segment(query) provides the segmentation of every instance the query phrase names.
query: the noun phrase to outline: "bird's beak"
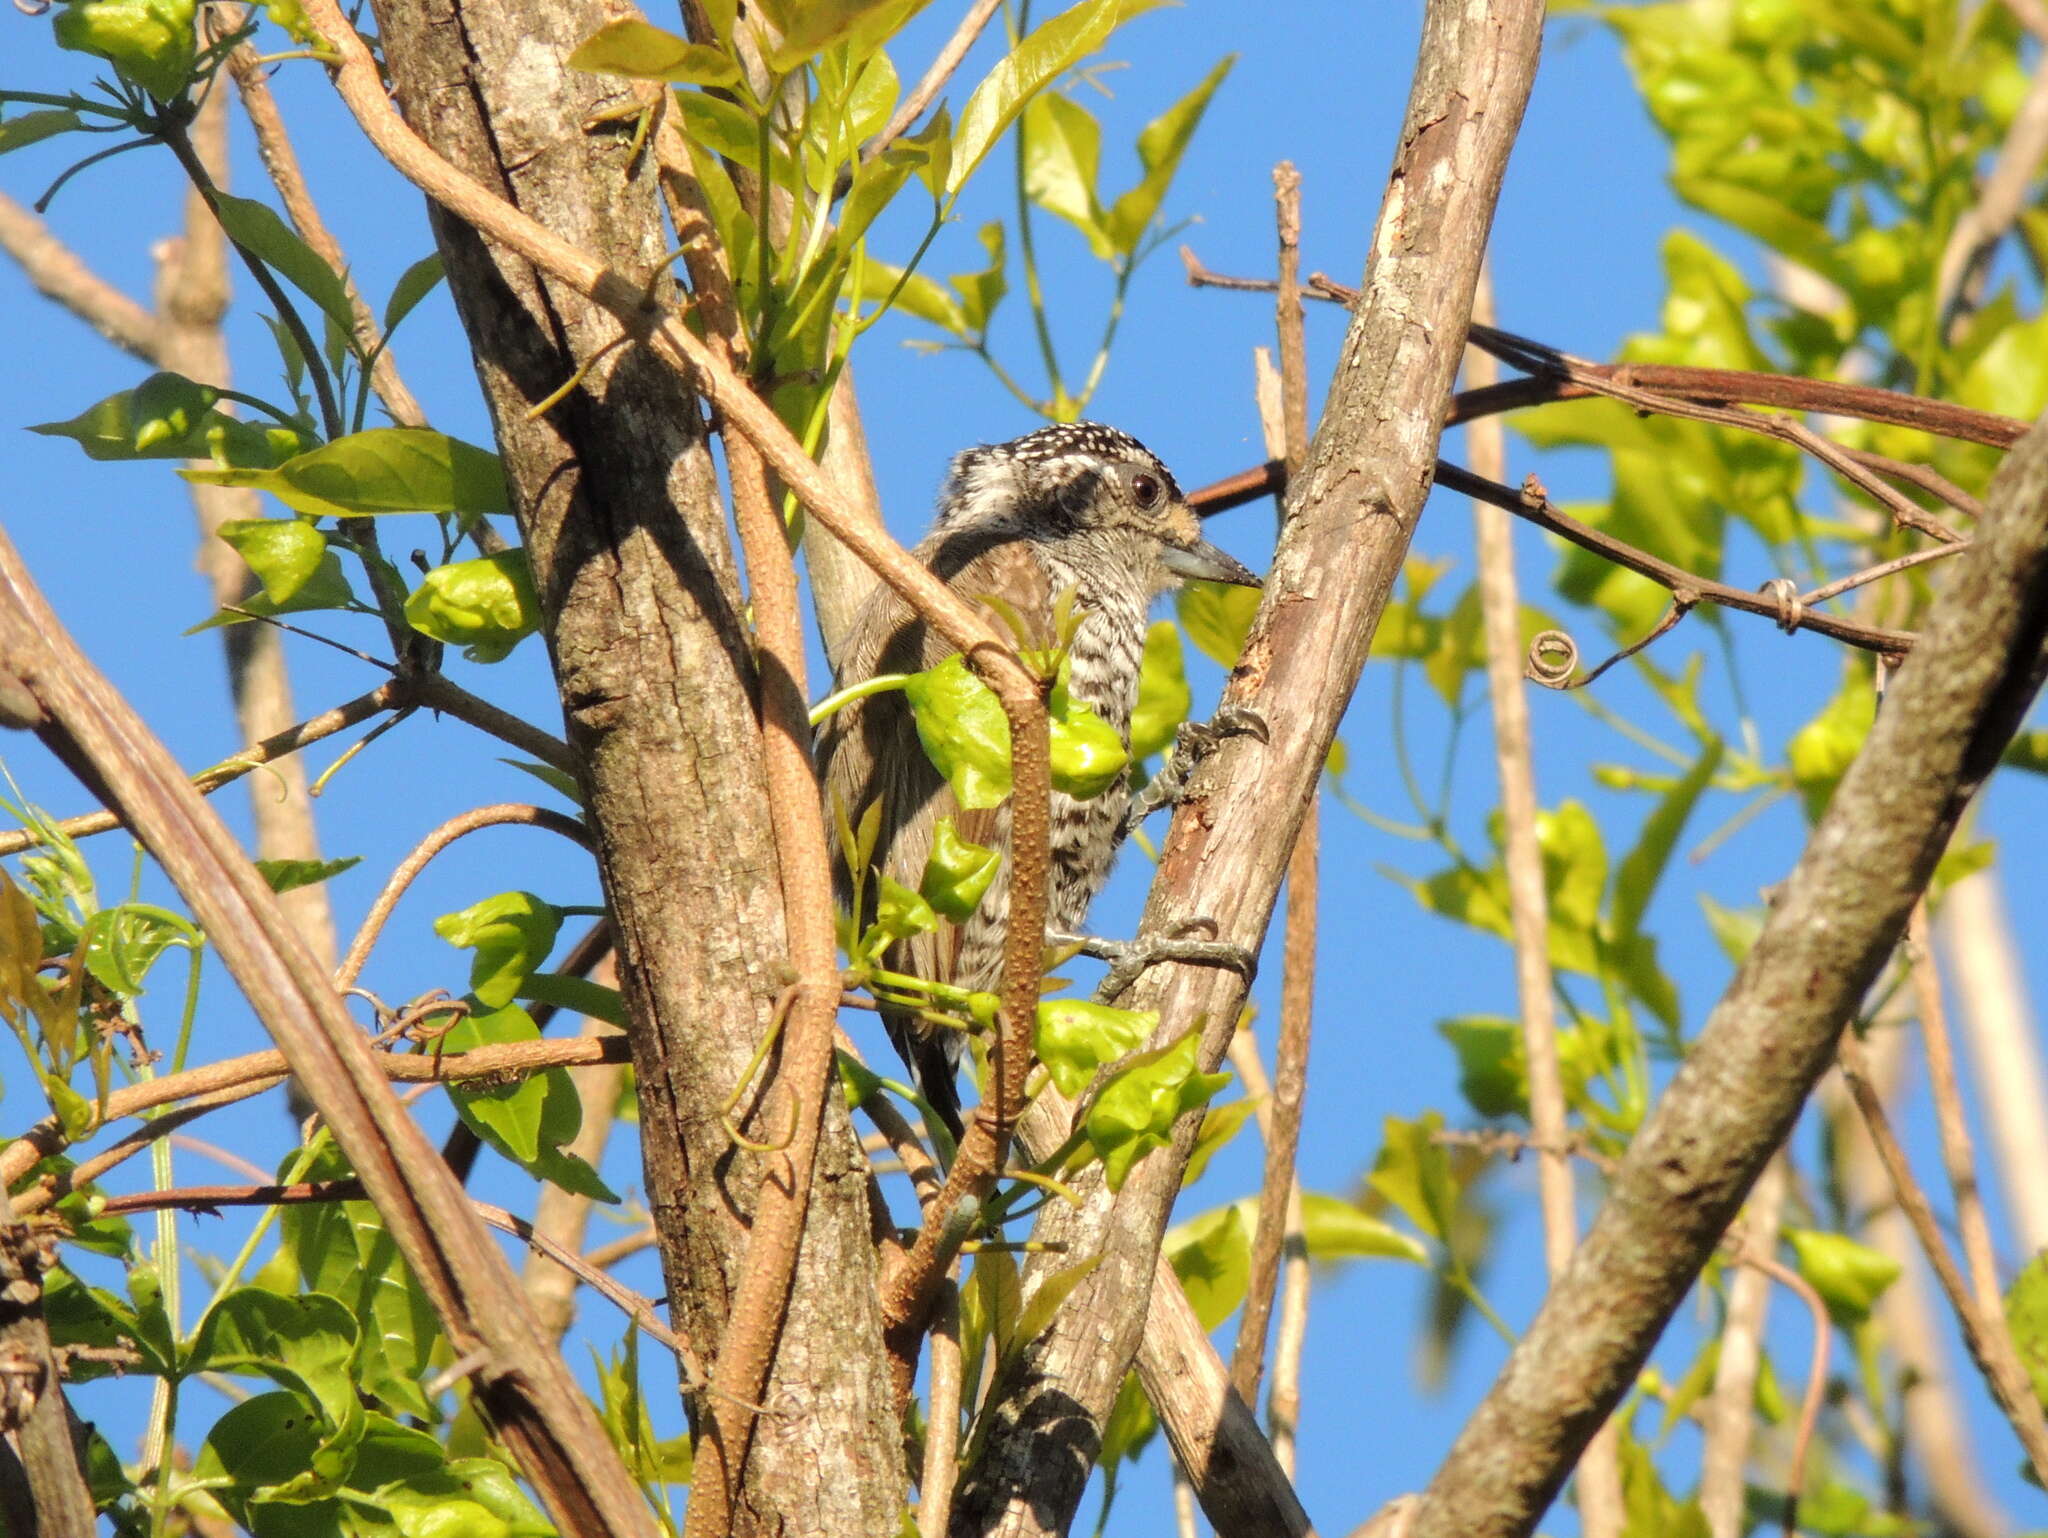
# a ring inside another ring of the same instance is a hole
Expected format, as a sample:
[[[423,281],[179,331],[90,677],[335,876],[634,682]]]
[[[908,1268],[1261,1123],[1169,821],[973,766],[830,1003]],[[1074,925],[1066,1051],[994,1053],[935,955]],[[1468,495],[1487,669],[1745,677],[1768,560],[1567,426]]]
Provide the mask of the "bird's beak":
[[[1190,547],[1164,546],[1161,560],[1168,570],[1179,576],[1254,588],[1263,586],[1260,578],[1232,556],[1207,541],[1198,540]]]

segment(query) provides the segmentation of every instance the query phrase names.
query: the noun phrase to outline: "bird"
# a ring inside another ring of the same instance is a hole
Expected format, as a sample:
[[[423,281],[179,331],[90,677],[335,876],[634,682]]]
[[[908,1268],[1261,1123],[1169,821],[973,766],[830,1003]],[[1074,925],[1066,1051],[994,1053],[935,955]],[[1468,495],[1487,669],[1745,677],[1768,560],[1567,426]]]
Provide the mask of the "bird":
[[[1056,607],[1069,592],[1075,615],[1067,689],[1112,727],[1128,749],[1151,603],[1185,577],[1256,587],[1259,577],[1201,536],[1200,522],[1168,468],[1134,436],[1098,422],[1048,425],[1011,441],[969,448],[952,458],[933,528],[912,553],[961,597],[988,605],[1000,630],[1021,626],[1031,647],[1052,646]],[[901,692],[880,692],[857,700],[827,719],[816,746],[828,818],[843,814],[854,828],[880,802],[873,867],[914,891],[919,886],[939,819],[951,816],[961,837],[998,851],[1003,863],[977,908],[963,921],[897,942],[882,958],[886,968],[971,990],[990,991],[998,984],[1008,912],[1009,806],[964,811],[921,747],[912,711]],[[1133,797],[1128,764],[1106,790],[1083,801],[1054,789],[1050,805],[1049,931],[1076,930],[1110,871]],[[892,592],[880,585],[860,609],[841,647],[840,688],[887,673],[915,673],[944,662],[955,650]],[[956,1074],[966,1045],[963,1033],[884,1005],[883,1020],[922,1097],[957,1141],[963,1130]],[[856,883],[842,860],[836,874],[841,909],[850,905]],[[864,872],[865,913],[852,915],[862,927],[870,920],[878,882]]]

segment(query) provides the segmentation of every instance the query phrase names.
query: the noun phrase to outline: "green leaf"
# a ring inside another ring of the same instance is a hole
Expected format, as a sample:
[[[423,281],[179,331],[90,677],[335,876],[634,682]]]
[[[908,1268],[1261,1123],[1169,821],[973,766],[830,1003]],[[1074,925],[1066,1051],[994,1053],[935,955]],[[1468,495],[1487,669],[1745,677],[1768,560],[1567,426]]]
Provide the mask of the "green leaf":
[[[1106,220],[1106,236],[1118,255],[1131,257],[1156,217],[1189,143],[1213,95],[1234,64],[1236,55],[1228,55],[1218,62],[1204,79],[1176,104],[1145,127],[1136,143],[1142,171],[1139,182],[1115,201]]]
[[[1793,736],[1787,748],[1787,759],[1810,821],[1818,821],[1846,770],[1861,748],[1875,719],[1876,697],[1869,676],[1852,666],[1841,688],[1822,710]]]
[[[935,280],[923,273],[912,273],[905,277],[901,268],[870,257],[860,268],[856,297],[863,302],[879,304],[894,297],[894,306],[963,340],[970,339],[972,332],[960,303]]]
[[[93,913],[80,934],[80,950],[87,970],[106,988],[126,998],[143,994],[146,975],[167,948],[182,946],[196,956],[204,949],[204,937],[188,919],[167,910],[143,903],[131,903]]]
[[[364,1411],[354,1383],[359,1333],[354,1319],[337,1299],[317,1293],[288,1296],[246,1286],[232,1290],[210,1310],[195,1336],[187,1371],[262,1375],[318,1407],[326,1423],[322,1444],[300,1473],[284,1483],[287,1489],[315,1492],[348,1471],[364,1429]]]
[[[1107,260],[1114,250],[1103,222],[1103,211],[1096,192],[1100,155],[1100,126],[1092,113],[1069,98],[1051,91],[1033,97],[1025,109],[1020,130],[1025,142],[1025,190],[1030,198],[1048,211],[1071,222],[1083,233],[1096,257]]]
[[[876,918],[862,941],[862,951],[870,955],[883,947],[916,934],[927,933],[937,928],[938,918],[924,897],[887,876],[881,875],[877,897]]]
[[[1120,735],[1090,705],[1071,694],[1068,684],[1068,668],[1064,663],[1048,700],[1050,775],[1054,788],[1078,800],[1092,799],[1118,782],[1127,768],[1131,757]]]
[[[195,0],[70,0],[53,19],[53,36],[60,47],[109,60],[121,76],[163,102],[181,97],[192,76],[197,50],[194,22]]]
[[[467,659],[481,664],[502,660],[524,637],[540,629],[540,605],[524,547],[517,547],[433,569],[406,599],[403,613],[413,629],[445,643],[464,645]]]
[[[439,1418],[419,1383],[442,1337],[438,1319],[374,1205],[368,1201],[290,1204],[280,1214],[281,1252],[296,1268],[296,1279],[309,1292],[337,1298],[356,1322],[361,1343],[359,1374],[363,1387],[395,1411],[431,1420]],[[334,1180],[354,1177],[355,1169],[331,1142],[317,1153],[301,1179]],[[283,1157],[280,1172],[298,1162],[297,1150]]]
[[[233,609],[223,609],[188,630],[189,634],[269,616],[345,608],[355,603],[355,596],[336,553],[328,548],[312,573],[294,589],[290,598],[280,601],[261,591],[248,595]]]
[[[218,536],[238,552],[259,580],[265,597],[278,606],[292,603],[330,560],[327,537],[310,523],[298,518],[234,520],[219,525]]]
[[[2018,1354],[2027,1371],[2037,1398],[2048,1404],[2048,1250],[2036,1253],[2018,1273],[2005,1295],[2004,1309]]]
[[[957,653],[936,666],[912,677],[903,690],[913,712],[920,740],[928,758],[948,782],[962,809],[981,810],[995,807],[1008,797],[1011,787],[1010,735],[1008,722],[995,695],[970,672],[963,657]]]
[[[1489,1117],[1526,1116],[1528,1111],[1527,1061],[1520,1022],[1495,1016],[1466,1016],[1439,1022],[1437,1031],[1450,1042],[1460,1062],[1460,1092],[1478,1114]]]
[[[873,48],[907,22],[929,0],[766,0],[762,10],[772,21],[780,39],[768,57],[771,69],[778,74],[787,74],[819,52],[839,42],[854,37],[856,56]]]
[[[1323,1261],[1357,1258],[1389,1258],[1427,1266],[1430,1258],[1426,1248],[1417,1240],[1341,1198],[1318,1192],[1303,1192],[1303,1238],[1312,1258]]]
[[[980,229],[979,238],[990,260],[987,267],[979,271],[954,275],[948,280],[960,297],[960,309],[967,331],[977,334],[984,332],[995,309],[1007,292],[1005,232],[1001,221],[989,221]]]
[[[1370,1186],[1408,1217],[1421,1231],[1440,1242],[1449,1243],[1457,1208],[1457,1191],[1444,1150],[1433,1140],[1444,1124],[1441,1113],[1429,1110],[1413,1122],[1390,1116],[1385,1119],[1383,1143],[1369,1178]]]
[[[622,995],[618,990],[587,979],[560,973],[536,972],[528,975],[520,985],[518,996],[521,1001],[541,1003],[606,1022],[622,1030],[627,1029],[629,1023]]]
[[[1673,850],[1699,798],[1718,769],[1724,753],[1721,739],[1713,738],[1685,774],[1662,799],[1646,821],[1636,843],[1617,868],[1610,920],[1614,935],[1624,938],[1636,935]]]
[[[220,222],[230,239],[277,271],[314,302],[318,309],[347,335],[352,335],[355,318],[342,277],[266,204],[224,193],[215,193],[215,209]]]
[[[913,155],[920,179],[936,201],[942,197],[950,173],[953,150],[953,127],[949,108],[942,102],[919,131],[899,139],[895,148]]]
[[[960,115],[945,194],[953,198],[1033,96],[1103,42],[1120,20],[1125,0],[1086,0],[1037,27],[975,87]]]
[[[395,283],[385,308],[383,319],[383,330],[387,339],[418,304],[422,302],[445,278],[445,268],[440,253],[433,252],[410,265]]]
[[[482,1139],[531,1174],[551,1182],[574,1194],[613,1204],[619,1201],[587,1162],[566,1150],[581,1128],[581,1103],[566,1070],[554,1067],[512,1083],[479,1088],[471,1084],[450,1084],[448,1093],[460,1116]],[[456,1052],[495,1043],[538,1040],[541,1034],[531,1018],[515,1004],[500,1009],[476,1012],[457,1022],[439,1041],[440,1050]]]
[[[1239,1205],[1234,1203],[1176,1226],[1163,1238],[1164,1249],[1205,1331],[1214,1331],[1242,1304],[1249,1280],[1251,1235]]]
[[[1158,1419],[1134,1371],[1126,1375],[1112,1410],[1104,1425],[1098,1461],[1106,1476],[1113,1476],[1118,1464],[1137,1455],[1157,1432]]]
[[[1179,620],[1196,647],[1224,668],[1235,667],[1261,596],[1260,590],[1198,580],[1184,581],[1175,600]]]
[[[355,856],[331,860],[293,859],[260,859],[254,862],[259,873],[274,892],[280,894],[322,883],[360,864],[362,857]]]
[[[1187,719],[1193,701],[1186,677],[1178,627],[1170,620],[1157,620],[1148,627],[1140,673],[1139,688],[1130,723],[1130,758],[1141,761],[1170,747],[1180,724]]]
[[[1059,1091],[1070,1098],[1079,1095],[1102,1066],[1116,1061],[1143,1044],[1157,1026],[1160,1017],[1156,1011],[1130,1011],[1079,999],[1040,1000],[1036,1010],[1034,1052],[1047,1068]]]
[[[717,88],[739,87],[745,77],[737,64],[724,50],[713,45],[694,43],[634,16],[608,22],[575,48],[565,62],[573,69]]]
[[[370,429],[335,440],[268,469],[183,470],[186,478],[210,484],[251,487],[271,493],[296,511],[316,516],[360,516],[407,512],[502,513],[509,509],[501,462],[495,454],[426,428],[395,427]]]
[[[1256,1102],[1245,1097],[1219,1105],[1212,1105],[1206,1110],[1183,1179],[1183,1187],[1192,1186],[1200,1177],[1215,1154],[1235,1137],[1256,1107]]]
[[[1742,963],[1761,932],[1765,915],[1761,908],[1728,909],[1715,902],[1708,894],[1700,893],[1698,898],[1711,933],[1732,962],[1738,965]]]
[[[1091,1153],[1103,1160],[1106,1180],[1113,1191],[1119,1189],[1132,1168],[1147,1152],[1170,1143],[1174,1124],[1182,1114],[1203,1106],[1231,1079],[1227,1073],[1206,1074],[1199,1070],[1200,1031],[1197,1025],[1164,1046],[1136,1054],[1104,1086],[1084,1118],[1085,1147],[1081,1159]]]
[[[26,112],[0,122],[0,154],[25,147],[62,133],[77,130],[84,126],[84,120],[74,110],[58,108]]]
[[[951,816],[939,817],[934,824],[932,847],[920,883],[919,893],[934,911],[955,922],[963,922],[976,911],[999,870],[1001,861],[998,852],[960,837]]]
[[[256,427],[209,407],[193,411],[199,398],[216,399],[218,393],[176,374],[157,374],[132,390],[109,396],[68,421],[32,424],[30,432],[73,439],[95,461],[174,459],[211,459],[225,466],[269,467],[304,450],[306,439],[295,430],[279,426]]]
[[[583,806],[582,792],[573,776],[550,765],[501,757],[500,762],[531,776],[552,789],[579,808]]]
[[[1800,1273],[1822,1297],[1836,1321],[1848,1326],[1862,1322],[1888,1287],[1898,1278],[1902,1269],[1897,1261],[1842,1234],[1800,1229],[1787,1229],[1785,1235],[1794,1252]]]
[[[442,916],[433,922],[436,934],[455,947],[474,949],[470,979],[471,989],[487,1009],[496,1010],[510,1003],[527,977],[545,961],[559,933],[561,914],[554,906],[524,891],[511,891],[486,898],[461,911]]]
[[[1058,1269],[1039,1284],[1021,1310],[1015,1334],[1013,1349],[1020,1349],[1048,1329],[1059,1307],[1071,1294],[1075,1287],[1099,1266],[1103,1257],[1098,1255]]]

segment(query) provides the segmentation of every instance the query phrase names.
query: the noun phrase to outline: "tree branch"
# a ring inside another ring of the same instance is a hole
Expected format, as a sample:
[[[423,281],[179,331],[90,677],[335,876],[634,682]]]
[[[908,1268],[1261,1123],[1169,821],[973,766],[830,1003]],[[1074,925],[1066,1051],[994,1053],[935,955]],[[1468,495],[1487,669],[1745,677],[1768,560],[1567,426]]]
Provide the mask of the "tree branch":
[[[1415,1538],[1482,1538],[1531,1532],[1584,1443],[1621,1396],[1833,1055],[1835,1040],[1893,948],[1960,814],[2008,741],[2038,689],[2048,633],[2048,431],[2035,429],[1999,470],[1973,550],[1951,565],[1950,579],[1929,610],[1921,643],[1890,687],[1885,708],[1782,890],[1761,935],[1650,1119],[1631,1144],[1593,1228],[1431,1484],[1415,1523]]]

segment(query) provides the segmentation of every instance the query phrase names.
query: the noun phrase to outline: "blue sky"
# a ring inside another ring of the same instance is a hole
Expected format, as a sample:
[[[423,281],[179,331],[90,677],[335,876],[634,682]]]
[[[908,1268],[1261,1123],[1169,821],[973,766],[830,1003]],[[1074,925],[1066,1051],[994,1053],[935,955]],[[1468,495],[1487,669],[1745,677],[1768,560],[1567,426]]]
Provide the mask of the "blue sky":
[[[1108,51],[1130,67],[1099,75],[1111,95],[1077,91],[1103,117],[1107,190],[1135,179],[1135,133],[1229,52],[1238,55],[1165,207],[1204,262],[1227,273],[1272,269],[1271,166],[1291,158],[1304,174],[1304,267],[1356,282],[1404,104],[1422,10],[1417,0],[1240,7],[1196,2],[1142,17]],[[13,366],[0,371],[0,516],[66,623],[183,761],[197,768],[237,748],[215,639],[180,633],[207,613],[183,490],[165,465],[90,465],[70,443],[19,432],[26,423],[68,417],[147,372],[34,294],[0,262],[0,304]],[[1323,959],[1302,1173],[1311,1189],[1348,1191],[1374,1156],[1382,1118],[1437,1107],[1464,1121],[1454,1059],[1433,1028],[1445,1016],[1515,1010],[1506,948],[1423,914],[1381,867],[1423,875],[1443,862],[1432,850],[1381,833],[1325,801]],[[1573,18],[1555,23],[1500,208],[1492,255],[1503,325],[1594,358],[1658,321],[1661,237],[1686,216],[1663,183],[1663,153],[1604,30]],[[1373,1262],[1320,1278],[1311,1310],[1300,1487],[1323,1531],[1343,1531],[1384,1500],[1424,1482],[1499,1363],[1499,1342],[1468,1329],[1439,1392],[1417,1386],[1413,1347],[1426,1296],[1419,1272]],[[1139,276],[1093,415],[1142,437],[1190,488],[1261,460],[1250,350],[1271,340],[1271,303],[1260,296],[1188,290],[1170,245]],[[535,785],[461,724],[413,719],[339,773],[319,804],[327,853],[365,858],[331,887],[345,935],[402,853],[442,818],[485,801],[533,799]],[[928,329],[892,319],[869,337],[855,363],[890,524],[906,542],[922,531],[948,455],[1037,425],[970,355],[905,347]],[[374,306],[430,243],[420,198],[369,156],[314,65],[290,64],[275,82],[316,192]],[[493,830],[433,866],[401,909],[365,980],[391,999],[463,983],[465,961],[431,936],[429,919],[514,884],[566,903],[595,901],[595,882],[572,850],[532,830]],[[1803,837],[1796,813],[1782,806],[1670,885],[1653,916],[1694,1030],[1727,975],[1692,894],[1743,907],[1790,866]],[[176,229],[178,189],[169,156],[146,154],[89,171],[61,193],[50,219],[101,273],[139,297],[151,287],[151,245]],[[1643,804],[1593,784],[1592,763],[1659,767],[1564,696],[1532,695],[1542,798],[1584,797],[1623,849]],[[1764,739],[1779,740],[1835,690],[1840,663],[1824,642],[1746,625],[1736,644]],[[408,323],[394,351],[437,427],[481,443],[489,432],[450,305],[438,294]],[[1084,371],[1110,287],[1073,232],[1041,215],[1038,240],[1063,360]],[[1490,1184],[1503,1232],[1487,1290],[1512,1324],[1527,1321],[1541,1290],[1531,1172],[1512,1168]],[[1371,666],[1346,725],[1352,792],[1383,815],[1408,814],[1390,753],[1391,670]],[[1006,155],[995,156],[930,255],[935,275],[980,267],[979,223],[1014,214]],[[536,643],[487,670],[450,659],[458,681],[554,729],[560,719]],[[64,90],[90,72],[49,45],[46,23],[8,15],[0,85]],[[1493,768],[1480,708],[1450,769],[1459,841],[1483,850]],[[372,670],[322,647],[290,643],[301,716],[370,688]],[[269,1165],[287,1138],[274,1096],[213,1118],[202,1134]],[[265,1044],[224,977],[211,977],[195,1054],[215,1058]],[[1165,1516],[1165,1456],[1156,1445],[1128,1475],[1112,1532],[1158,1531]],[[25,738],[0,745],[26,795],[59,814],[83,807],[83,794]],[[1460,498],[1435,498],[1416,549],[1455,560],[1450,583],[1470,580],[1470,513]],[[240,387],[262,393],[276,384],[257,304],[241,291],[230,323]],[[1255,1188],[1258,1151],[1248,1134],[1182,1203],[1185,1216]],[[1600,494],[1600,468],[1585,456],[1539,459],[1511,441],[1511,480],[1536,467],[1562,500]],[[63,141],[0,160],[0,188],[26,203],[69,161]],[[1210,534],[1257,568],[1271,552],[1272,513],[1254,505],[1211,524]],[[1144,888],[1143,858],[1132,853],[1092,920],[1098,932],[1129,932]],[[2040,1500],[2017,1483],[2007,1434],[1987,1419],[1977,1427],[1999,1497],[2024,1517]],[[1444,745],[1442,715],[1418,680],[1408,688],[1411,748],[1432,777]],[[1341,313],[1318,306],[1309,315],[1310,375],[1319,396],[1341,338]],[[996,351],[1028,376],[1037,360],[1020,294],[995,328]],[[0,1055],[0,1126],[18,1128],[39,1110],[15,1059]],[[951,25],[952,7],[933,7],[895,55],[911,78]],[[2041,810],[2032,785],[1995,790],[1989,826],[2017,830]],[[1605,704],[1655,725],[1643,691],[1620,671],[1598,686]],[[1692,626],[1663,645],[1667,668],[1704,648],[1710,679],[1724,664],[1706,631]],[[128,847],[105,838],[88,847],[109,892],[126,889]],[[1517,531],[1526,598],[1555,562],[1541,538]],[[1777,1346],[1790,1374],[1804,1370],[1805,1326],[1780,1306]],[[234,1217],[188,1224],[189,1244],[230,1250],[243,1223]],[[499,1167],[478,1180],[485,1198],[523,1205],[531,1189]],[[164,974],[144,1006],[167,1029],[183,979]],[[234,189],[264,196],[253,151],[237,142]],[[590,1301],[581,1327],[594,1342],[616,1341],[618,1319]],[[880,253],[902,259],[918,234],[908,221],[877,234]],[[1728,581],[1770,576],[1757,551],[1735,549]],[[192,1153],[179,1155],[181,1181],[232,1179]],[[2015,872],[2014,910],[2040,897],[2038,876]],[[1686,848],[1734,808],[1708,800]],[[247,800],[232,790],[215,803],[243,829]],[[1197,711],[1214,701],[1217,675],[1197,670]],[[609,1161],[615,1186],[637,1185],[635,1160]],[[658,1293],[658,1272],[643,1258],[627,1279]],[[339,621],[325,628],[367,647],[378,637]],[[986,41],[962,72],[970,80],[994,58]],[[386,544],[402,557],[412,536],[387,525]],[[1256,990],[1269,1007],[1277,992],[1277,963]],[[1561,1507],[1546,1528],[1573,1528]]]

